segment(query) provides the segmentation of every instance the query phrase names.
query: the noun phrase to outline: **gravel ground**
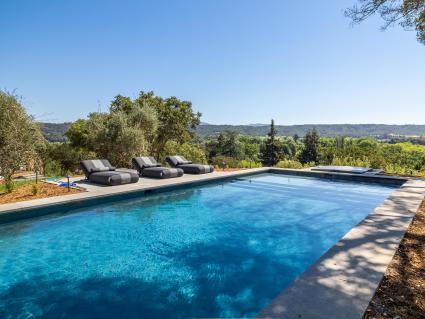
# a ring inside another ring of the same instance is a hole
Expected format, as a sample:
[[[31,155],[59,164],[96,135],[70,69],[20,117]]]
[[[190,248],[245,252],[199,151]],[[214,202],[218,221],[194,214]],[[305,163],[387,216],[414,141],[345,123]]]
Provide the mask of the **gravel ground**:
[[[425,199],[408,229],[379,286],[364,315],[364,319],[370,319],[374,318],[379,319],[387,318],[398,319],[416,319],[425,318]]]

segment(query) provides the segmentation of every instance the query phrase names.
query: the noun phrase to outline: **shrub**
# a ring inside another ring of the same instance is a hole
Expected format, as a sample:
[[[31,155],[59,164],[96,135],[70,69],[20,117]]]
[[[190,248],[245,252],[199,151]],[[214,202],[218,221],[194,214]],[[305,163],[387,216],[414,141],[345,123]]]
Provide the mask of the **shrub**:
[[[231,157],[229,157],[220,155],[212,158],[211,163],[214,166],[220,168],[238,168],[239,166],[239,162],[238,160]]]
[[[54,177],[62,176],[63,175],[63,171],[60,163],[54,160],[48,159],[47,159],[44,164],[44,174],[45,176]]]
[[[7,193],[11,193],[15,188],[15,182],[11,179],[7,179],[5,183],[5,189]]]
[[[201,163],[206,164],[207,162],[206,156],[204,151],[198,146],[194,144],[184,143],[185,144],[180,144],[174,141],[168,141],[165,146],[163,154],[166,154],[159,158],[160,162],[165,162],[165,157],[169,155],[182,155],[187,159],[195,163]]]
[[[32,195],[35,196],[37,195],[39,190],[38,186],[39,185],[35,183],[33,184],[32,185]]]
[[[314,163],[308,163],[304,165],[299,162],[300,161],[288,160],[282,160],[277,163],[276,167],[281,168],[285,168],[300,169],[306,167],[313,166],[314,164]]]
[[[262,167],[262,163],[253,161],[245,160],[243,160],[238,162],[238,168],[258,168]]]

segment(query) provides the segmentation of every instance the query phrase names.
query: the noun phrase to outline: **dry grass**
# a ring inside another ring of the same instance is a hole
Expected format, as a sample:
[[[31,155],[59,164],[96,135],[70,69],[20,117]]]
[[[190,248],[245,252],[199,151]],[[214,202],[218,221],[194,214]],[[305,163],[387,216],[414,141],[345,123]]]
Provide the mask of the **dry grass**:
[[[38,191],[36,195],[33,194],[33,185],[36,183],[25,183],[27,184],[17,186],[11,193],[4,193],[0,194],[0,204],[10,203],[35,199],[44,198],[63,195],[72,194],[82,192],[79,190],[71,188],[69,193],[67,187],[60,187],[49,183],[39,182],[37,185]]]
[[[369,319],[373,318],[378,319],[388,318],[411,319],[425,318],[425,200],[412,222],[405,235],[378,288],[365,313],[364,318]]]

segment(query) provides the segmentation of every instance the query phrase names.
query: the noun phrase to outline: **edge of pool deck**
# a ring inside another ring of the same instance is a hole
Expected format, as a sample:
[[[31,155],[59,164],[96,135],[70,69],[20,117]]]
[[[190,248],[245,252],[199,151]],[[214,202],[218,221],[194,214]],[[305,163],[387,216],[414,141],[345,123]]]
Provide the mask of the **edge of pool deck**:
[[[425,180],[419,179],[407,179],[405,183],[398,188],[379,206],[372,211],[366,218],[353,228],[337,243],[303,273],[265,308],[255,318],[280,319],[297,319],[301,318],[318,319],[342,318],[347,319],[361,319],[399,245],[405,233],[425,196]]]
[[[258,314],[257,318],[277,319],[282,318],[307,318],[318,319],[333,318],[360,319],[366,309],[410,223],[425,195],[425,180],[366,174],[353,174],[304,170],[269,168],[259,168],[233,172],[216,172],[204,175],[186,175],[176,179],[156,180],[141,178],[138,183],[111,187],[103,187],[86,184],[88,191],[75,194],[0,205],[0,224],[18,220],[41,216],[62,210],[66,211],[95,204],[138,197],[154,192],[161,192],[183,187],[200,185],[263,173],[269,173],[340,180],[346,180],[387,184],[395,184],[400,186],[379,206],[332,247],[265,308]]]

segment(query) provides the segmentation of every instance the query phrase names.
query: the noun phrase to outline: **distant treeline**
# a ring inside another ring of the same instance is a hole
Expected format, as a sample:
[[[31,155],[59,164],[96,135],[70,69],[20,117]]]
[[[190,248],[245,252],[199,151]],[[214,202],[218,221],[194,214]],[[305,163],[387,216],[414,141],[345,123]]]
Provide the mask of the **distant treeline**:
[[[297,135],[301,137],[306,135],[307,132],[315,128],[321,136],[330,137],[342,136],[355,137],[370,137],[375,136],[384,137],[393,135],[408,136],[420,136],[425,135],[425,125],[395,125],[373,124],[323,124],[317,125],[307,124],[305,125],[293,125],[289,126],[277,125],[276,127],[278,135],[285,136],[292,136]],[[202,124],[197,129],[197,133],[202,137],[208,137],[217,135],[222,132],[227,131],[233,131],[245,136],[265,136],[269,131],[269,125],[224,125]],[[53,142],[63,142],[67,140],[64,134],[68,129],[71,123],[42,123],[44,136],[47,140]]]
[[[388,136],[392,134],[405,136],[414,135],[418,136],[425,135],[425,125],[395,125],[373,124],[321,124],[319,125],[309,124],[303,125],[293,125],[289,126],[277,125],[275,126],[279,135],[284,136],[292,136],[297,135],[301,137],[306,135],[307,132],[315,128],[321,136],[332,137],[340,136],[355,137]],[[227,130],[234,131],[245,136],[265,136],[269,131],[269,125],[262,126],[258,125],[253,126],[249,125],[219,125],[203,124],[198,127],[197,131],[200,136],[205,137],[216,135]]]

